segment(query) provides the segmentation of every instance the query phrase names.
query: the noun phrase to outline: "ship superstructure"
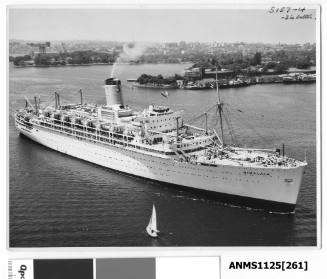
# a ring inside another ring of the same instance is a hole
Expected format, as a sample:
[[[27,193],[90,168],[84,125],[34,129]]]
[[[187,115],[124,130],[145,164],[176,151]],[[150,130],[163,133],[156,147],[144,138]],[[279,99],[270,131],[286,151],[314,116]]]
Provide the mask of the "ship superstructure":
[[[182,111],[173,111],[168,106],[151,105],[142,111],[134,111],[123,102],[120,79],[110,78],[105,81],[106,105],[83,104],[82,94],[80,104],[61,105],[59,95],[55,93],[55,106],[43,106],[35,99],[35,105],[29,104],[15,113],[15,124],[20,133],[41,144],[58,151],[99,165],[149,179],[185,187],[213,192],[223,200],[245,204],[261,208],[268,208],[274,211],[293,211],[296,203],[306,162],[302,162],[285,156],[276,150],[256,149],[249,149],[227,146],[224,142],[222,129],[220,137],[215,129],[203,128],[184,123]],[[218,94],[217,111],[221,117],[222,104]]]

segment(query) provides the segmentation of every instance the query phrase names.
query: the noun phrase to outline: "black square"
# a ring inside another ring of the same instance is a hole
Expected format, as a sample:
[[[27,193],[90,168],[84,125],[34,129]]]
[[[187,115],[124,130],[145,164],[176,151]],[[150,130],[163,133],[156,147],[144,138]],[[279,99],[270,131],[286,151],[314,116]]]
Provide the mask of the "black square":
[[[93,259],[50,259],[45,260],[34,260],[34,279],[93,279]]]

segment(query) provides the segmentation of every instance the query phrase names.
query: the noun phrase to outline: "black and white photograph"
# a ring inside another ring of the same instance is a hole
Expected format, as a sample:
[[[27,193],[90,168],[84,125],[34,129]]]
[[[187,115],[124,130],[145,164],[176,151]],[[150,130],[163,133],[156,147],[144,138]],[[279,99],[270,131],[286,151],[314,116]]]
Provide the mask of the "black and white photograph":
[[[130,8],[79,6],[7,6],[8,109],[9,229],[8,248],[86,247],[316,247],[319,239],[320,183],[320,54],[318,50],[320,6],[293,5],[238,6],[163,8],[150,7]]]

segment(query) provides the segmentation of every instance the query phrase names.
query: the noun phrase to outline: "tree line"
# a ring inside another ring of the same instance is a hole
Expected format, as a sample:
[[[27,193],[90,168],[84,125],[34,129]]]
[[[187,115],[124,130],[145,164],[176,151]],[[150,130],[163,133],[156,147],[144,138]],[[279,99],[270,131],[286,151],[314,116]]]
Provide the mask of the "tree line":
[[[165,78],[160,74],[156,76],[146,74],[142,74],[137,80],[138,83],[141,84],[155,84],[162,85],[164,84],[169,85],[176,84],[176,81],[178,80],[182,80],[185,78],[181,76],[176,74],[174,76],[170,76]]]
[[[112,54],[103,52],[99,52],[89,50],[85,51],[76,51],[64,53],[48,54],[36,54],[33,58],[29,55],[19,56],[14,57],[10,56],[8,60],[17,66],[23,66],[27,63],[25,62],[33,60],[33,61],[36,66],[46,66],[57,65],[76,64],[80,64],[103,63],[114,63],[117,57],[117,54]]]

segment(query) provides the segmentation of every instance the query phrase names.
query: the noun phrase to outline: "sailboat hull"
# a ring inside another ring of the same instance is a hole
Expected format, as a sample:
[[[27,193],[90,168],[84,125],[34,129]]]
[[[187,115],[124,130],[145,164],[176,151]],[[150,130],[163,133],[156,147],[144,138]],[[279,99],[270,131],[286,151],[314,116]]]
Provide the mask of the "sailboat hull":
[[[149,226],[146,228],[146,230],[149,236],[154,237],[152,238],[157,238],[158,236],[157,232],[156,232],[152,230],[151,229]]]

